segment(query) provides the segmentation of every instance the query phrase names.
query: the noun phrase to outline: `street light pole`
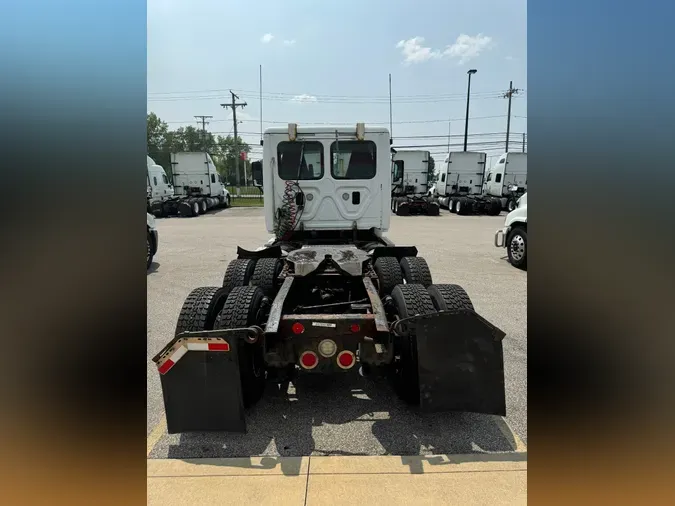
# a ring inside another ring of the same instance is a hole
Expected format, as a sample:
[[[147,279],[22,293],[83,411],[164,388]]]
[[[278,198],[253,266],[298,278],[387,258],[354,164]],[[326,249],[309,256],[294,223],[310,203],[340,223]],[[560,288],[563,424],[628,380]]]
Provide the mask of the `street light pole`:
[[[468,87],[467,94],[466,113],[465,123],[464,146],[464,151],[467,152],[468,132],[469,110],[470,94],[471,80],[471,76],[478,71],[475,69],[471,69],[467,71],[468,77]]]

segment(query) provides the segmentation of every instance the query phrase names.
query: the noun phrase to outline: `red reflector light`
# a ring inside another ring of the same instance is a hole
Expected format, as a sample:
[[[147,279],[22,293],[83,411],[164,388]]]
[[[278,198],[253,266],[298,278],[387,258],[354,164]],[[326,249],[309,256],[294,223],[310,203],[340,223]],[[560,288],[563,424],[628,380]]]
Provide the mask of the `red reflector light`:
[[[360,325],[358,324],[352,324],[350,328],[351,330],[351,332],[355,333],[360,331]]]
[[[355,361],[355,356],[352,352],[348,351],[343,351],[338,354],[337,361],[340,368],[346,369],[350,368],[354,365]]]
[[[292,325],[292,332],[295,334],[301,334],[303,333],[305,329],[303,325],[301,323],[297,322]]]
[[[301,355],[300,360],[301,365],[306,369],[312,369],[318,365],[318,356],[314,352],[310,351],[306,351]]]
[[[159,373],[163,375],[164,374],[169,370],[172,368],[175,363],[171,360],[169,359],[160,366],[158,368]]]
[[[209,343],[208,346],[208,350],[211,351],[230,351],[230,347],[229,343],[225,342],[219,342],[217,343]]]

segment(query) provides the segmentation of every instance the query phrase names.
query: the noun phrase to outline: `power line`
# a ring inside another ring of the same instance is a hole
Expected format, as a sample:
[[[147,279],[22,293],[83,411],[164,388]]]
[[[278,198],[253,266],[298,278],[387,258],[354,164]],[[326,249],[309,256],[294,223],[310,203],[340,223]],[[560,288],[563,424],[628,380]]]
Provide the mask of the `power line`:
[[[235,169],[237,188],[236,186],[238,196],[240,193],[240,185],[239,160],[240,154],[238,151],[238,143],[237,124],[236,111],[237,107],[243,108],[248,104],[245,102],[236,103],[236,99],[240,99],[234,92],[230,91],[232,100],[230,104],[221,104],[221,107],[226,108],[231,107],[233,115],[234,141],[235,163]]]
[[[464,121],[464,117],[461,118],[421,120],[393,121],[393,124],[417,124],[446,123],[449,121]],[[300,127],[304,125],[309,126],[342,126],[350,123],[346,121],[340,122],[296,122]],[[487,119],[494,119],[505,118],[507,115],[494,115],[492,116],[470,117],[471,121]],[[365,125],[370,125],[385,126],[389,125],[389,121],[365,121]],[[273,124],[280,124],[287,125],[290,121],[265,120],[264,123]],[[164,121],[164,123],[171,124],[182,124],[189,123],[192,121]],[[240,119],[239,122],[256,122],[259,120],[251,119]],[[229,117],[228,119],[217,119],[211,121],[213,122],[230,121]],[[521,119],[527,119],[527,116],[514,116],[513,117]]]

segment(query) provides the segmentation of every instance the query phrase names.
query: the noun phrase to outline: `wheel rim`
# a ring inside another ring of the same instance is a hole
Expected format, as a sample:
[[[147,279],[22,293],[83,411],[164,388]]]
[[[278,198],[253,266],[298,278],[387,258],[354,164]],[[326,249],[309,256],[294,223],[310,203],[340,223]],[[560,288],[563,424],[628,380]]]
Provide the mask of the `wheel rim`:
[[[193,209],[195,213],[198,213],[199,209],[198,203],[194,203],[193,205]]]
[[[455,210],[458,212],[460,211],[461,207],[461,203],[458,201],[455,206]]]
[[[510,212],[511,211],[515,208],[514,202],[512,201],[511,201],[510,200],[508,208]]]
[[[511,240],[510,246],[510,250],[512,258],[516,261],[521,261],[525,254],[525,243],[523,237],[520,235],[515,235]]]

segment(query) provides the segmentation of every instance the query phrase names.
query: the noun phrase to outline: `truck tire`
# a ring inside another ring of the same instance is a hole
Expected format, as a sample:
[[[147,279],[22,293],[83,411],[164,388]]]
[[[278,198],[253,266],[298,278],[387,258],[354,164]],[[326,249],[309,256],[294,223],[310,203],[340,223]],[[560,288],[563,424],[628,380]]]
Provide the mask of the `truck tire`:
[[[178,214],[183,217],[190,217],[192,214],[192,208],[189,202],[183,201],[185,202],[180,202],[178,205]]]
[[[489,203],[488,213],[492,216],[498,216],[501,212],[501,203],[499,199],[491,199]]]
[[[214,329],[233,329],[265,324],[266,316],[261,311],[264,297],[264,293],[259,287],[247,286],[240,286],[232,289],[227,298],[222,309],[217,317],[214,325]],[[263,348],[263,341],[259,340],[252,345],[242,340],[238,344],[238,358],[240,373],[243,405],[246,409],[256,403],[262,396],[264,389],[266,375]]]
[[[461,286],[453,284],[430,285],[427,290],[437,310],[441,311],[450,310],[474,310],[473,305],[467,293]]]
[[[395,360],[393,364],[392,377],[394,388],[399,396],[409,404],[418,405],[420,400],[419,385],[419,376],[416,331],[414,321],[400,325],[400,335],[395,337],[394,348]],[[427,314],[436,312],[432,299],[424,286],[416,284],[407,284],[405,285],[397,285],[392,292],[392,298],[396,316],[400,319],[411,317],[421,314]]]
[[[216,319],[224,305],[227,297],[227,293],[222,287],[201,287],[193,290],[186,298],[180,311],[175,332],[175,337],[183,332],[197,332],[207,330],[213,330]]]
[[[510,197],[507,201],[506,208],[507,206],[507,211],[510,212],[516,209],[517,205],[517,203],[515,197]]]
[[[203,199],[199,199],[200,213],[200,214],[204,214],[206,213],[208,209],[208,205],[205,199],[201,198]]]
[[[276,258],[261,258],[256,261],[254,270],[250,280],[251,286],[256,286],[260,288],[266,296],[275,296],[278,288],[278,278],[281,273],[284,264],[282,259]]]
[[[456,207],[457,202],[457,198],[454,197],[450,199],[449,204],[449,210],[451,213],[455,213],[457,212]]]
[[[147,253],[146,270],[149,270],[154,256],[153,249],[153,240],[151,235],[148,231],[146,235],[146,239]]]
[[[381,296],[390,295],[395,286],[403,283],[403,274],[398,260],[394,257],[379,257],[374,263],[373,268],[378,277],[379,293]]]
[[[427,261],[422,257],[402,257],[400,264],[403,275],[403,277],[408,284],[420,284],[427,287],[433,284],[432,277]]]
[[[466,198],[462,197],[458,199],[457,200],[455,206],[456,213],[463,216],[468,214],[467,210],[468,206],[468,201]]]
[[[198,199],[193,199],[190,201],[191,209],[191,216],[195,217],[199,215],[200,213],[200,207]]]
[[[227,208],[231,207],[231,204],[230,195],[225,195],[224,199],[223,197],[223,202],[222,206],[223,208]]]
[[[438,203],[436,202],[429,202],[427,208],[427,214],[430,216],[439,216],[440,214],[440,207]]]
[[[506,240],[506,245],[508,257],[511,264],[515,267],[521,269],[526,270],[527,266],[527,232],[525,228],[516,225],[508,234]]]
[[[409,204],[405,201],[399,201],[397,205],[396,214],[398,216],[410,216],[410,209]]]
[[[256,261],[251,259],[235,259],[229,263],[224,276],[222,286],[229,292],[234,288],[240,286],[248,286],[255,269]]]

